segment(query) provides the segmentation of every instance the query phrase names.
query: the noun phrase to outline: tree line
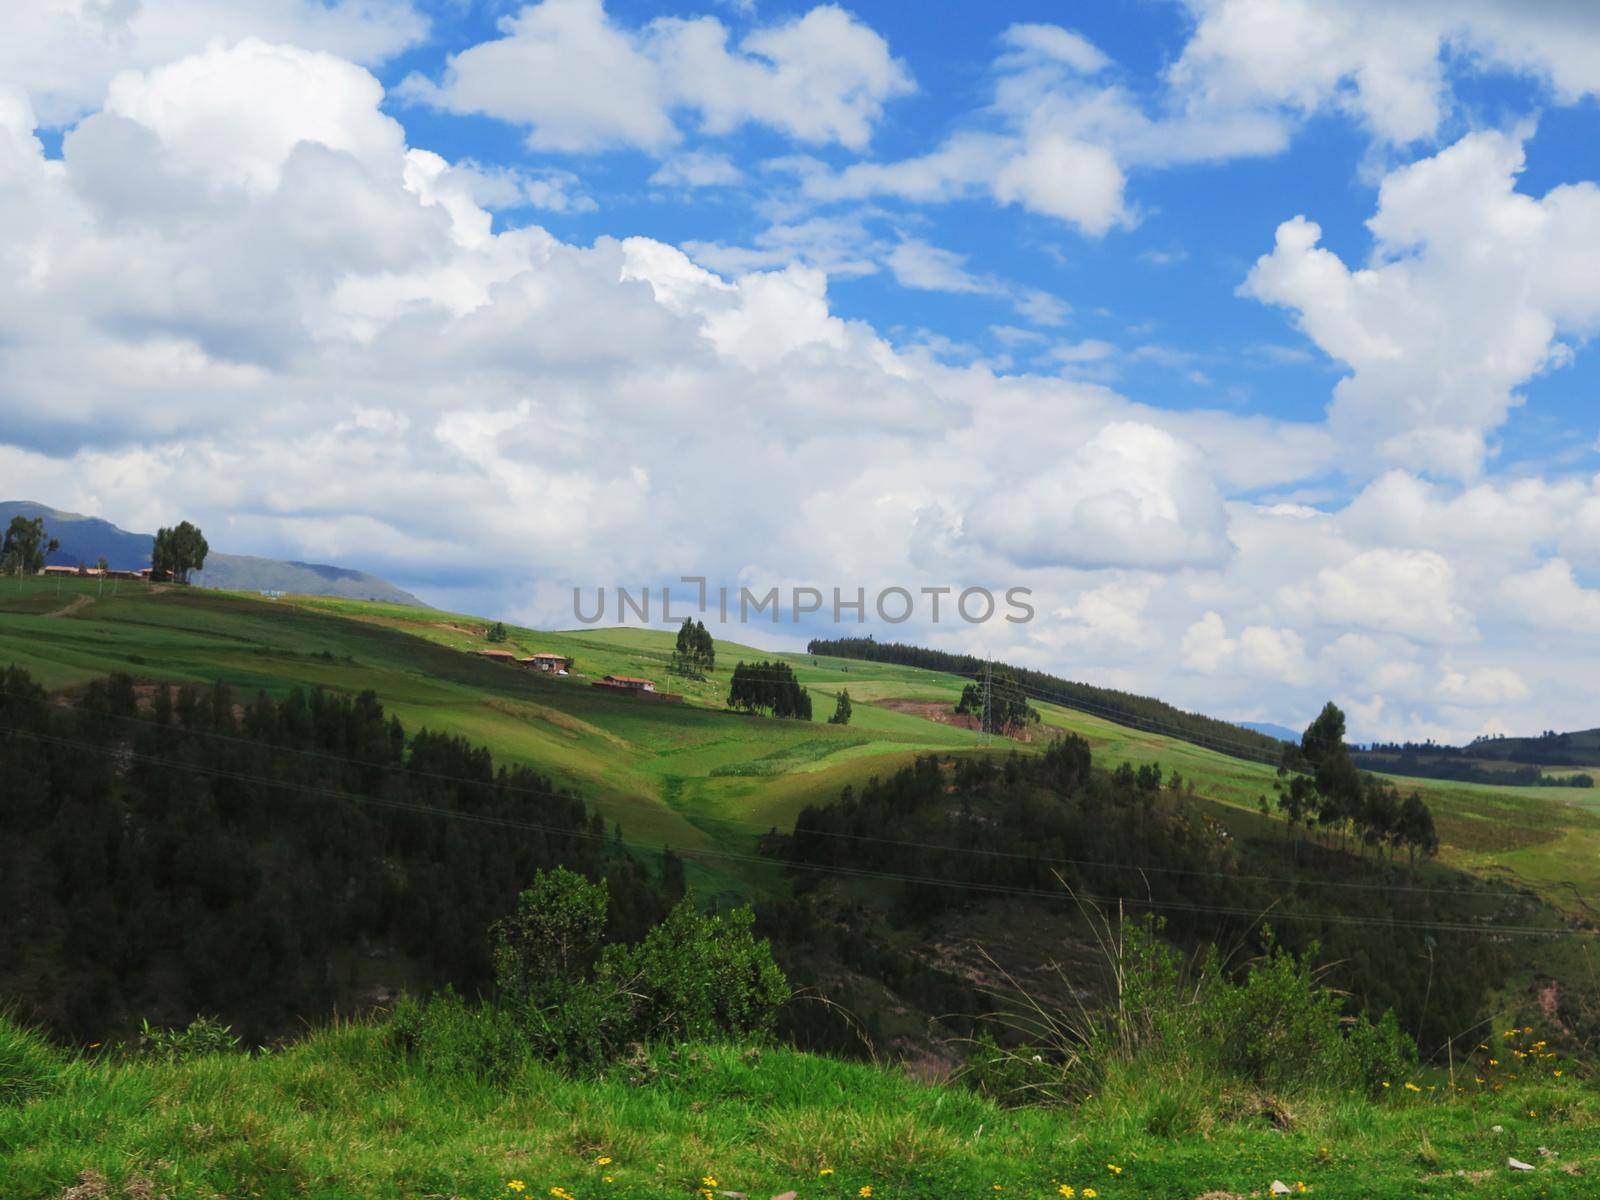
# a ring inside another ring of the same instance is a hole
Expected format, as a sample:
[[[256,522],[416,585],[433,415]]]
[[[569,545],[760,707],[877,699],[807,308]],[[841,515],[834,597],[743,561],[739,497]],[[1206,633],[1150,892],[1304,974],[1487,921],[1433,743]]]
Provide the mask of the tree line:
[[[299,689],[280,699],[236,696],[227,686],[138,689],[126,675],[91,682],[70,707],[52,704],[26,671],[13,667],[0,675],[0,932],[0,994],[21,1005],[23,1017],[81,1041],[128,1034],[142,1017],[181,1025],[199,1012],[218,1014],[249,1039],[266,1037],[332,1011],[372,1004],[388,986],[480,988],[492,978],[486,932],[539,869],[562,865],[610,884],[612,932],[635,938],[665,913],[667,904],[643,867],[583,801],[527,768],[498,766],[488,751],[455,736],[406,729],[368,692],[353,698]]]
[[[1024,928],[1037,905],[1079,900],[1103,908],[1158,912],[1179,944],[1223,944],[1262,951],[1268,939],[1301,952],[1319,943],[1337,981],[1374,1017],[1393,1007],[1406,1028],[1434,1046],[1472,1024],[1510,968],[1510,955],[1488,935],[1459,930],[1521,902],[1507,894],[1426,891],[1409,886],[1388,864],[1327,845],[1295,851],[1279,837],[1240,836],[1221,823],[1209,802],[1196,800],[1184,781],[1152,764],[1097,768],[1085,740],[1068,735],[1038,754],[944,762],[931,757],[801,811],[790,833],[766,838],[765,851],[794,868],[792,902],[774,907],[768,916],[785,969],[801,985],[815,981],[807,960],[835,953],[863,972],[888,971],[884,981],[903,997],[913,983],[932,1012],[959,1013],[960,982],[915,966],[883,945],[863,910],[844,896],[830,901],[822,871],[864,871],[895,877],[893,921],[939,935],[952,911],[988,906],[998,919]],[[1417,969],[1432,953],[1440,964],[1437,972]],[[1451,925],[1450,933],[1417,927],[1426,921]]]
[[[1429,857],[1437,853],[1439,844],[1432,812],[1414,789],[1402,800],[1393,784],[1375,775],[1359,770],[1345,741],[1346,721],[1344,713],[1330,701],[1306,730],[1299,745],[1289,744],[1284,749],[1275,786],[1279,806],[1292,831],[1301,825],[1309,830],[1313,825],[1326,840],[1355,838],[1361,848],[1370,848],[1380,856],[1403,847],[1408,855],[1408,866],[1414,866],[1417,856]]]

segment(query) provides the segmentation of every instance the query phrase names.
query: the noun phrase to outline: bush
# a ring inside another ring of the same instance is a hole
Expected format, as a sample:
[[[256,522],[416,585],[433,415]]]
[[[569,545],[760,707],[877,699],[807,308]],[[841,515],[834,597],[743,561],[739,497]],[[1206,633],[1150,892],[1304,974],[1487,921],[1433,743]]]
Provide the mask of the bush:
[[[521,1000],[556,1000],[567,982],[587,976],[599,954],[606,923],[608,892],[605,881],[593,882],[563,867],[537,873],[533,886],[520,894],[515,912],[490,927],[497,986],[503,994]]]
[[[717,917],[701,915],[683,900],[639,944],[599,946],[607,909],[606,888],[563,869],[542,873],[520,897],[515,913],[491,928],[499,992],[491,1003],[473,1007],[449,991],[426,1002],[403,1000],[389,1019],[390,1039],[397,1049],[419,1055],[430,1068],[503,1079],[524,1060],[535,1057],[573,1067],[591,1067],[621,1056],[635,1046],[664,1041],[709,1041],[766,1037],[790,991],[766,941],[753,935],[754,915],[747,907]]]
[[[762,1036],[769,1033],[779,1007],[790,997],[789,983],[773,959],[768,941],[753,936],[754,914],[747,906],[719,916],[702,916],[683,900],[638,945],[608,947],[599,969],[600,980],[630,1001],[628,1041],[648,1042],[663,1038],[694,1041]]]
[[[214,1017],[196,1016],[184,1030],[162,1029],[151,1025],[148,1020],[143,1020],[137,1046],[139,1052],[149,1057],[172,1061],[180,1061],[213,1054],[229,1053],[238,1049],[241,1040],[232,1034],[231,1027]]]
[[[1003,1005],[990,1024],[1010,1037],[1006,1046],[981,1033],[964,1073],[970,1085],[1004,1102],[1065,1102],[1101,1088],[1111,1070],[1137,1067],[1140,1074],[1173,1080],[1190,1077],[1229,1080],[1251,1087],[1290,1091],[1319,1087],[1376,1089],[1385,1080],[1404,1076],[1417,1060],[1415,1043],[1402,1032],[1392,1011],[1375,1024],[1362,1015],[1346,1016],[1346,996],[1322,984],[1312,964],[1315,946],[1303,958],[1268,942],[1268,951],[1237,978],[1228,977],[1211,951],[1187,971],[1176,950],[1159,938],[1161,922],[1150,918],[1134,923],[1104,921],[1098,937],[1107,959],[1115,1002],[1097,1011],[1080,1002],[1076,1012],[1054,1011],[1017,988],[995,996]],[[1156,1115],[1158,1124],[1175,1123],[1178,1114]]]
[[[0,1012],[0,1104],[19,1105],[50,1090],[55,1084],[63,1063],[62,1055],[37,1034],[16,1024]]]

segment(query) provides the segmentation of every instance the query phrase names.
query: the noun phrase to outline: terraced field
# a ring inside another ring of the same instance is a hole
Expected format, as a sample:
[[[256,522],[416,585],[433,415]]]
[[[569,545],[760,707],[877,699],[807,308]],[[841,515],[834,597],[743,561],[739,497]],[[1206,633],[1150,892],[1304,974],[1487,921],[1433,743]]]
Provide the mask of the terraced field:
[[[280,694],[298,685],[373,692],[408,725],[448,731],[491,746],[499,758],[527,763],[581,790],[633,842],[648,849],[668,845],[689,855],[700,886],[739,892],[762,887],[768,868],[749,859],[762,832],[786,826],[801,808],[928,752],[971,754],[1028,751],[1040,745],[983,747],[970,729],[881,703],[894,700],[953,705],[965,680],[916,668],[772,652],[718,640],[716,672],[701,682],[667,674],[673,632],[628,628],[546,632],[511,627],[505,647],[521,655],[552,650],[576,660],[571,677],[548,677],[481,658],[489,622],[479,618],[379,603],[293,597],[275,601],[244,595],[123,583],[113,589],[82,580],[0,580],[0,663],[19,662],[52,688],[66,688],[116,669],[154,680],[206,683],[220,679],[239,689]],[[1600,802],[1588,791],[1564,788],[1511,788],[1399,779],[1402,790],[1419,789],[1436,812],[1446,865],[1524,880],[1569,909],[1585,911],[1600,888]],[[1197,794],[1248,812],[1272,792],[1273,769],[1054,705],[1039,704],[1046,729],[1076,732],[1089,740],[1100,763],[1157,763],[1193,782]],[[818,720],[810,724],[732,715],[722,703],[735,662],[783,658],[813,695]],[[677,705],[612,694],[588,685],[608,672],[646,676],[686,699]],[[826,725],[836,692],[847,687],[856,705],[849,727]]]

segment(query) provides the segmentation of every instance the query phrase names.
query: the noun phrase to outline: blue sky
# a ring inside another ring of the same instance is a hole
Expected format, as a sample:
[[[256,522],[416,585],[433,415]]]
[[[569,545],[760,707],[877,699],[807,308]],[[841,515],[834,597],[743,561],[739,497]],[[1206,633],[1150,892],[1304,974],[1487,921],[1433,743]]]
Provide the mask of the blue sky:
[[[444,0],[150,0],[99,8],[52,0],[0,14],[0,473],[13,493],[142,528],[193,517],[219,548],[363,566],[445,606],[536,623],[571,624],[571,588],[702,575],[738,586],[1031,587],[1041,616],[1026,626],[913,621],[874,632],[1028,662],[1235,718],[1301,722],[1335,696],[1363,739],[1590,726],[1600,624],[1600,411],[1593,337],[1600,324],[1600,10],[1584,3],[1172,0],[1066,5],[507,2]],[[726,632],[776,646],[819,630],[810,622]]]
[[[1128,187],[1138,224],[1098,237],[1079,237],[1048,216],[1003,209],[978,196],[935,207],[879,198],[865,222],[880,239],[917,238],[959,255],[973,273],[1048,293],[1072,308],[1051,340],[1102,341],[1124,352],[1114,374],[1119,388],[1140,401],[1177,409],[1225,408],[1312,423],[1322,418],[1337,363],[1300,334],[1285,313],[1235,293],[1284,214],[1305,213],[1322,227],[1324,244],[1348,262],[1362,262],[1374,249],[1365,222],[1372,212],[1379,170],[1428,148],[1424,145],[1374,147],[1371,132],[1345,113],[1322,112],[1305,119],[1281,152],[1135,172]],[[834,145],[805,150],[838,169],[864,157],[888,162],[925,153],[954,131],[992,127],[993,63],[1007,28],[1028,23],[1061,25],[1086,38],[1112,60],[1106,74],[1156,110],[1163,106],[1164,74],[1182,55],[1196,19],[1182,4],[1143,1],[1109,5],[1009,4],[856,4],[849,11],[882,37],[915,78],[915,91],[888,101],[864,154]],[[450,114],[398,99],[386,106],[415,140],[451,157],[574,171],[597,207],[564,215],[515,206],[496,214],[502,227],[534,220],[571,241],[636,234],[668,242],[748,243],[768,226],[770,207],[785,201],[790,179],[766,165],[795,151],[792,140],[762,127],[688,139],[687,148],[725,155],[747,175],[745,184],[693,193],[651,185],[660,158],[640,149],[554,154],[525,146],[521,127],[491,117]],[[1553,105],[1539,81],[1522,72],[1480,70],[1469,55],[1444,51],[1454,103],[1427,144],[1443,143],[1474,128],[1531,126],[1520,188],[1535,195],[1592,176],[1599,128],[1593,97],[1571,106]],[[833,311],[870,322],[900,344],[934,334],[955,344],[948,357],[994,356],[1008,350],[991,329],[1019,324],[1004,298],[906,290],[887,269],[830,282]],[[1496,452],[1505,470],[1579,465],[1596,457],[1595,365],[1581,361],[1530,380],[1519,390],[1526,403],[1497,433]],[[498,36],[497,22],[516,5],[433,5],[433,37],[378,69],[391,88],[415,72],[437,78],[452,53]],[[805,6],[676,8],[634,3],[607,6],[615,24],[639,28],[664,15],[711,14],[727,26],[731,37],[805,13]],[[860,206],[845,202],[820,207],[825,214],[858,215]]]

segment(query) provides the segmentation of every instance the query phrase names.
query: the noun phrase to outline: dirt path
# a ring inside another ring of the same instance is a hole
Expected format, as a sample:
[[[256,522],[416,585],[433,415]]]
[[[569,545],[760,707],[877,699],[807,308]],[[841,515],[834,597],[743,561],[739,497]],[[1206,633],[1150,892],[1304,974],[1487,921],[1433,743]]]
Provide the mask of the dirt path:
[[[65,617],[93,603],[95,598],[87,595],[79,595],[60,608],[44,614],[48,618],[58,618]]]

